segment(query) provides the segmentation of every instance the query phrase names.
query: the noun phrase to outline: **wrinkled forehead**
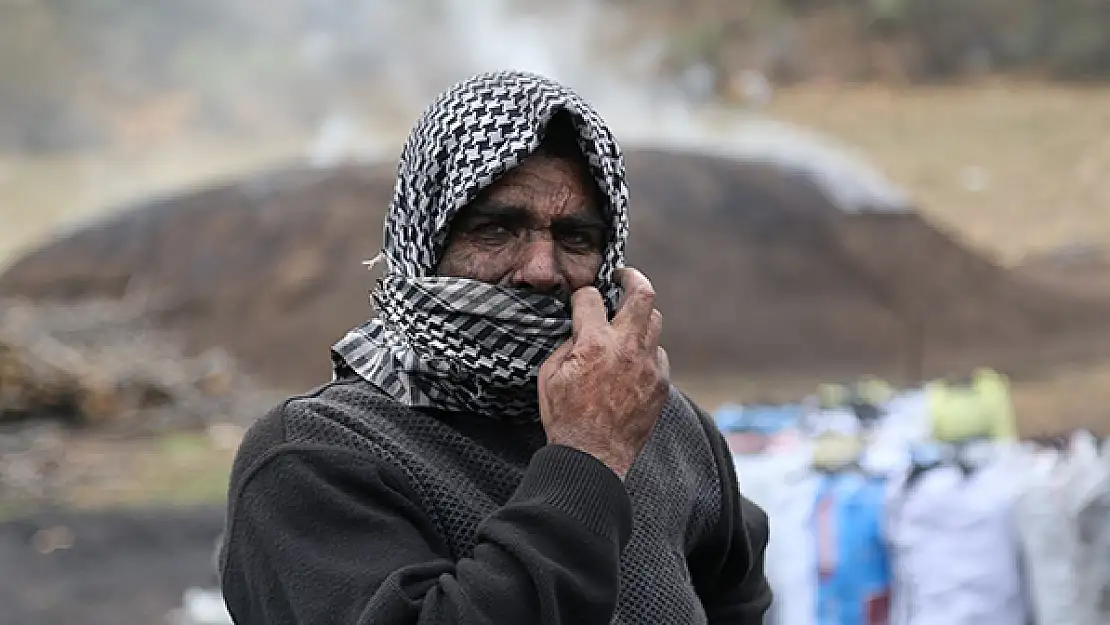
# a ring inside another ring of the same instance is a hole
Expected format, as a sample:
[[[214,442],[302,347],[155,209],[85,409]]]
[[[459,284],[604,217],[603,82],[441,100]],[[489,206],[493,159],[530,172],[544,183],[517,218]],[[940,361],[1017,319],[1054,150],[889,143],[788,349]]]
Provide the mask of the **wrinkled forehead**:
[[[598,114],[574,92],[549,79],[521,72],[503,72],[479,75],[440,94],[420,116],[402,150],[394,192],[385,226],[383,251],[393,270],[415,277],[427,276],[434,268],[446,242],[451,220],[460,210],[501,177],[539,149],[548,125],[557,114],[564,111],[572,124],[587,171],[599,190],[601,209],[612,233],[605,261],[622,262],[627,228],[627,194],[623,158],[618,144]]]

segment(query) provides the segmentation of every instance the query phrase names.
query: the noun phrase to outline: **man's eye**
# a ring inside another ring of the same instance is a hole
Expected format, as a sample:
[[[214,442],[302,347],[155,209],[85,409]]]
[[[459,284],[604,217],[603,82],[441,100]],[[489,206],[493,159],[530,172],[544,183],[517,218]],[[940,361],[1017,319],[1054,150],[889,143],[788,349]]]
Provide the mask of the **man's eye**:
[[[472,228],[471,233],[483,239],[490,240],[504,240],[513,236],[513,232],[508,228],[503,225],[495,223],[479,224]]]
[[[600,247],[597,235],[591,232],[585,231],[571,231],[560,234],[559,240],[562,245],[570,249],[579,250],[591,250]]]

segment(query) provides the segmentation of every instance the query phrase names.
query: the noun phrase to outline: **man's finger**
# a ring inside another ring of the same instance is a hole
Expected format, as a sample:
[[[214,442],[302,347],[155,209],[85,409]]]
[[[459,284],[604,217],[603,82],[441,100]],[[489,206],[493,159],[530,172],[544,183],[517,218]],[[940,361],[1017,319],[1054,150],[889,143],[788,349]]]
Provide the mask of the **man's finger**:
[[[614,281],[619,287],[619,297],[616,306],[615,311],[618,311],[623,308],[627,300],[629,293],[627,289],[623,287],[623,280],[622,275],[625,271],[625,268],[616,268],[613,272],[612,277]]]
[[[624,291],[621,304],[614,317],[613,324],[629,328],[638,328],[645,332],[654,307],[655,292],[651,283],[644,274],[633,268],[621,268],[614,271],[614,276]]]
[[[598,290],[591,286],[579,289],[573,293],[571,300],[572,328],[575,336],[581,335],[587,328],[603,326],[608,324],[607,314],[603,298]]]
[[[573,347],[573,340],[569,337],[553,351],[544,361],[541,365],[539,370],[537,382],[538,386],[538,391],[541,397],[545,394],[550,380],[563,365],[571,351]]]
[[[569,337],[565,341],[558,346],[544,361],[541,366],[541,370],[550,369],[556,367],[566,359],[573,347],[573,340]]]
[[[663,378],[669,380],[671,371],[669,360],[669,357],[662,346],[656,348],[656,356],[658,365]]]
[[[644,345],[650,350],[654,350],[659,344],[661,338],[663,326],[663,315],[657,310],[653,310],[650,317],[647,331],[644,340]]]

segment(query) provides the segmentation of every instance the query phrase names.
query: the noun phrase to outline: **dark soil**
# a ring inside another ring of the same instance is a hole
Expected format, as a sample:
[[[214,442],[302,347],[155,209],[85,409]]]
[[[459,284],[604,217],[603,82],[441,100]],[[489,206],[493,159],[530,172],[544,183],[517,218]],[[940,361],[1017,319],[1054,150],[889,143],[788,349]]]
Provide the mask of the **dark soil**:
[[[0,524],[0,625],[160,625],[166,623],[166,614],[182,605],[182,592],[190,586],[211,587],[216,585],[213,557],[216,541],[223,528],[223,510],[218,508],[127,510],[104,512],[45,511],[23,519]],[[43,553],[35,547],[36,533],[62,527],[72,533],[72,547]]]

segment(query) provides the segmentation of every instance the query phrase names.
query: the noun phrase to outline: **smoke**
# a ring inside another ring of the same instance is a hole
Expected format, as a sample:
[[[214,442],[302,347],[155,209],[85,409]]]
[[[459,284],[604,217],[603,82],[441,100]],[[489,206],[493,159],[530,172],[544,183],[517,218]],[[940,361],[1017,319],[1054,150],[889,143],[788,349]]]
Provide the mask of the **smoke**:
[[[530,5],[510,0],[434,0],[414,3],[386,2],[374,4],[371,37],[381,58],[388,60],[380,82],[391,103],[365,113],[413,118],[429,99],[448,85],[478,72],[509,68],[533,71],[569,84],[590,101],[611,124],[617,137],[627,146],[645,145],[710,152],[728,157],[772,163],[813,178],[844,211],[878,210],[900,211],[909,209],[908,197],[850,149],[826,137],[789,124],[766,119],[751,110],[723,109],[706,100],[706,86],[680,82],[661,71],[668,47],[661,33],[650,33],[629,14],[598,0],[568,0]],[[349,152],[389,158],[388,146],[400,144],[406,124],[387,123],[379,117],[374,126],[378,130]],[[749,74],[753,101],[761,104],[771,96],[769,86]],[[334,139],[337,120],[322,126],[331,132],[333,148],[343,143]],[[315,151],[313,161],[325,165],[334,160]]]
[[[373,55],[380,60],[373,103],[360,102],[357,112],[346,106],[332,114],[363,118],[379,134],[394,134],[412,120],[435,94],[453,83],[480,72],[510,68],[531,71],[554,78],[575,88],[609,119],[622,139],[634,140],[666,134],[683,136],[695,131],[697,123],[690,109],[691,93],[663,76],[660,70],[666,51],[665,42],[655,35],[646,36],[628,14],[597,0],[568,0],[558,3],[535,3],[507,0],[427,0],[413,3],[389,2],[374,3],[363,36],[372,41]]]
[[[0,105],[0,152],[6,139],[64,145],[99,141],[131,150],[124,160],[153,168],[173,162],[174,172],[125,170],[115,180],[110,170],[118,160],[96,156],[96,183],[74,204],[117,201],[124,191],[149,189],[139,178],[186,181],[184,172],[195,169],[196,178],[218,168],[215,159],[201,159],[193,166],[180,166],[182,160],[194,159],[202,140],[253,146],[295,136],[302,156],[319,167],[352,160],[393,159],[420,110],[443,88],[478,72],[511,68],[535,71],[571,85],[596,106],[625,146],[652,145],[711,151],[736,158],[769,161],[816,178],[846,210],[876,209],[902,210],[908,204],[904,194],[851,151],[811,132],[763,118],[756,109],[774,93],[756,72],[734,79],[752,93],[753,106],[742,110],[714,105],[715,81],[726,79],[695,65],[677,73],[668,63],[674,33],[650,25],[651,4],[582,0],[268,0],[264,8],[255,0],[121,0],[100,5],[54,1],[9,3],[0,5],[0,57],[18,61],[19,72],[0,73],[0,96],[18,94],[20,107]],[[173,152],[161,148],[182,137],[192,145]],[[108,198],[101,189],[122,189]]]
[[[544,74],[573,86],[611,118],[621,117],[627,130],[639,132],[662,120],[683,119],[685,94],[659,74],[666,45],[656,37],[635,37],[635,27],[627,14],[595,0],[568,0],[558,3],[544,3],[529,8],[507,0],[440,0],[435,21],[424,21],[417,42],[404,35],[391,41],[388,33],[379,33],[397,59],[392,79],[408,87],[409,102],[420,105],[446,85],[478,72],[512,68]],[[660,104],[669,109],[661,115]]]

